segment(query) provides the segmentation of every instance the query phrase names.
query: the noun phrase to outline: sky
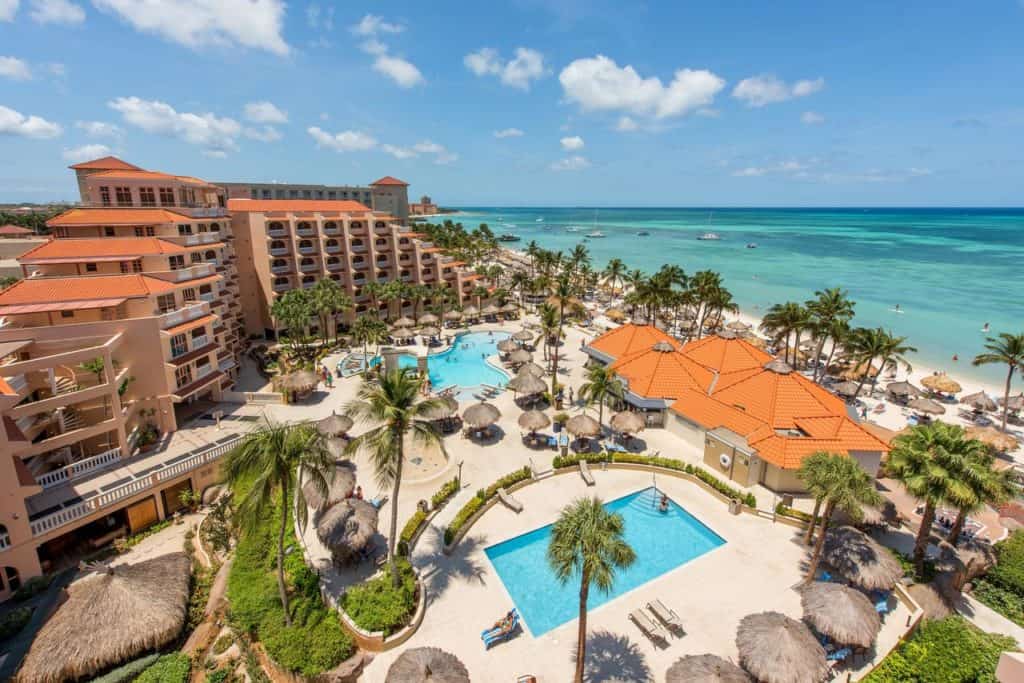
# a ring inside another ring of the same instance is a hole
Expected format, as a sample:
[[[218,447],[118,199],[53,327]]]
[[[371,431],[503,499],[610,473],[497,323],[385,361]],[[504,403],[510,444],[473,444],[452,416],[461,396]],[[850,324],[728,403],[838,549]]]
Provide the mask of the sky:
[[[363,184],[387,174],[409,181],[411,197],[427,194],[447,206],[1020,206],[1024,159],[1024,0],[991,0],[975,3],[865,0],[859,3],[631,2],[596,0],[519,0],[509,3],[408,2],[342,3],[265,0],[0,0],[0,202],[76,199],[70,164],[111,153],[145,168],[218,180]]]

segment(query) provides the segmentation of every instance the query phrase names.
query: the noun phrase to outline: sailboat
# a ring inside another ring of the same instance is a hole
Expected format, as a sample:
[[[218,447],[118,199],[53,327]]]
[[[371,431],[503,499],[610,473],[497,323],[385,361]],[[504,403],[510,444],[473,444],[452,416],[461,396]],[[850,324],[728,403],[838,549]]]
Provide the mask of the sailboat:
[[[705,241],[717,241],[722,239],[718,233],[708,231],[698,236],[696,240]],[[708,225],[710,226],[711,222],[713,218],[713,212],[709,213]]]
[[[596,229],[596,224],[598,211],[595,208],[594,221],[593,226],[595,229],[588,233],[587,236],[589,238],[603,238],[607,236],[604,233]]]

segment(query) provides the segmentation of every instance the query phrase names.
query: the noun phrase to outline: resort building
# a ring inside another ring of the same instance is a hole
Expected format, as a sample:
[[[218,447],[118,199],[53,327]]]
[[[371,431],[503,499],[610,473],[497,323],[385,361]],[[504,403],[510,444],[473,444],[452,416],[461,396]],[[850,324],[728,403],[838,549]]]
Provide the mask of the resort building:
[[[274,183],[222,182],[215,183],[226,190],[228,199],[355,201],[376,211],[391,215],[399,222],[405,224],[410,214],[410,207],[408,199],[408,184],[389,175],[365,186]]]
[[[419,202],[411,203],[410,206],[410,213],[413,215],[424,216],[437,214],[439,210],[437,205],[433,203],[431,198],[426,195],[421,197]]]
[[[238,262],[242,302],[247,333],[275,338],[277,329],[269,311],[276,296],[298,287],[311,288],[324,277],[336,281],[355,301],[355,310],[349,314],[348,321],[374,307],[374,300],[363,288],[371,282],[384,283],[396,281],[453,290],[452,303],[460,303],[470,297],[479,284],[480,276],[467,270],[464,263],[442,253],[440,248],[420,239],[423,235],[397,223],[392,215],[372,210],[359,202],[348,200],[265,200],[233,199],[228,202],[238,252],[245,255]],[[413,314],[413,300],[376,301],[381,317]],[[315,331],[319,321],[310,320],[311,331]]]
[[[613,369],[625,388],[625,402],[644,413],[648,426],[665,428],[703,452],[703,463],[715,472],[744,486],[759,484],[778,492],[804,492],[797,472],[804,458],[818,450],[850,455],[874,477],[888,445],[860,426],[848,413],[845,402],[780,361],[728,332],[682,344],[656,327],[627,324],[593,340],[583,348],[590,358]]]

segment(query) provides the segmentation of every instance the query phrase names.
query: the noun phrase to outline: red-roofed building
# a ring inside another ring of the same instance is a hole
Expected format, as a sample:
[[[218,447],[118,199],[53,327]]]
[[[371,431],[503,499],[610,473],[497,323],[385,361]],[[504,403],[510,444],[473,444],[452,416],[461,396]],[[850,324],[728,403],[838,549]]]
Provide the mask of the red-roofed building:
[[[11,239],[28,237],[35,233],[30,229],[11,224],[7,224],[0,227],[0,239]]]
[[[371,184],[358,186],[348,185],[332,185],[293,183],[218,182],[217,185],[225,189],[229,199],[325,201],[350,201],[359,202],[373,211],[390,215],[401,224],[407,224],[410,213],[407,184],[395,178],[388,176]]]

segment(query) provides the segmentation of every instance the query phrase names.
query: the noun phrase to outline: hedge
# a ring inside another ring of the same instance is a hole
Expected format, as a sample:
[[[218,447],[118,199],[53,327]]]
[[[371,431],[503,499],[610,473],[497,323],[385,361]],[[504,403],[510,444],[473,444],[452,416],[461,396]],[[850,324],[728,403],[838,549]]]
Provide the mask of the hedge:
[[[8,612],[0,618],[0,642],[19,633],[25,626],[31,618],[33,610],[31,607],[18,607]]]
[[[444,543],[449,544],[459,531],[474,514],[483,507],[486,502],[495,496],[499,488],[508,487],[532,477],[532,473],[528,465],[502,477],[485,489],[479,490],[476,495],[461,508],[446,528],[444,534]]]
[[[132,661],[131,661],[112,670],[102,676],[92,679],[89,683],[128,683],[136,680],[139,675],[157,661],[160,656],[158,653],[153,653]]]
[[[810,523],[814,517],[811,514],[789,507],[780,502],[776,507],[775,511],[778,515],[795,519],[806,523]]]
[[[997,584],[990,581],[986,578],[981,578],[975,582],[972,591],[972,596],[998,613],[1020,626],[1024,626],[1024,597]]]
[[[426,520],[428,514],[417,507],[416,511],[404,525],[399,537],[398,554],[402,556],[408,556],[409,545]],[[436,510],[445,504],[460,490],[461,484],[458,478],[453,478],[442,486],[431,498],[431,508]]]
[[[399,560],[400,585],[397,589],[393,586],[391,572],[387,570],[372,579],[349,588],[342,597],[341,604],[350,618],[362,629],[371,632],[383,631],[386,635],[390,635],[408,624],[416,606],[417,588],[416,580],[411,566],[407,561]]]
[[[993,583],[1024,598],[1024,532],[1016,530],[1009,537],[995,544],[994,548],[997,560],[996,566],[991,569],[986,578]]]
[[[188,683],[191,666],[191,660],[187,654],[177,652],[161,656],[155,663],[145,670],[135,679],[135,683]]]

